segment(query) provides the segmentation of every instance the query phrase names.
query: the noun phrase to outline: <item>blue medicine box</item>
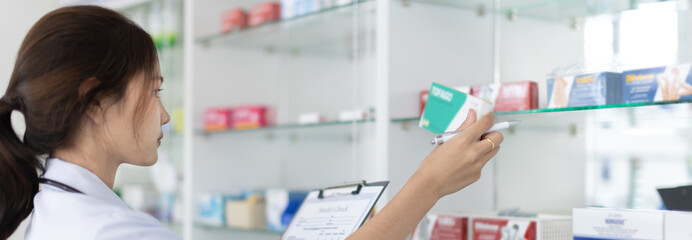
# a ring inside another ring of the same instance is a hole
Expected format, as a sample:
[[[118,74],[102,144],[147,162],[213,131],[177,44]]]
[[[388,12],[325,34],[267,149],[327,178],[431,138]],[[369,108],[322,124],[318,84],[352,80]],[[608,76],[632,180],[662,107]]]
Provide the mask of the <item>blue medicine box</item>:
[[[622,87],[621,80],[622,76],[620,73],[608,72],[598,72],[589,74],[575,75],[555,78],[547,80],[548,100],[548,104],[547,108],[555,108],[605,105],[622,103]]]
[[[692,99],[692,75],[689,75],[691,64],[682,64],[672,66],[633,70],[627,71],[623,73],[622,81],[623,85],[623,103],[659,102],[662,101],[679,101]]]

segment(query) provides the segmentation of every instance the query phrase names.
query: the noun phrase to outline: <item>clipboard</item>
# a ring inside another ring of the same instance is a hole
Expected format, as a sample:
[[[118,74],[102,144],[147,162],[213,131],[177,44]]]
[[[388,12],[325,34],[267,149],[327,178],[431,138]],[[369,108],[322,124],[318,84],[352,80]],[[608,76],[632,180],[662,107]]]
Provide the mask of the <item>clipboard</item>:
[[[305,200],[296,213],[291,222],[282,236],[280,240],[302,240],[306,239],[317,240],[337,240],[346,238],[362,226],[384,191],[389,182],[387,181],[368,183],[365,180],[341,185],[333,186],[309,192]]]

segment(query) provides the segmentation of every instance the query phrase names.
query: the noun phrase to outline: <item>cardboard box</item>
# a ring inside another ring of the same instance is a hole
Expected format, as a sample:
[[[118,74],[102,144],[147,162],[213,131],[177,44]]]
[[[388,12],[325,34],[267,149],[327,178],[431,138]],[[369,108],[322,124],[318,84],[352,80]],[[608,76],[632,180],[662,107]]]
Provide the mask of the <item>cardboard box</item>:
[[[666,240],[685,239],[692,239],[692,212],[669,211],[664,214],[664,236]]]
[[[567,76],[547,80],[548,98],[548,108],[578,107],[583,106],[593,106],[622,103],[622,82],[620,73],[606,72],[598,72],[600,73],[585,74],[573,76]]]
[[[692,74],[690,74],[691,63],[671,66],[627,71],[623,73],[622,80],[623,88],[622,103],[628,103],[652,102],[667,101],[688,100],[692,99]]]
[[[211,132],[214,131],[221,131],[226,130],[232,127],[232,112],[230,108],[208,108],[205,112],[204,119],[205,131]]]
[[[247,27],[247,15],[245,11],[241,9],[234,9],[226,12],[222,15],[222,19],[221,28],[222,33],[226,33],[242,29]]]
[[[492,111],[492,106],[490,102],[459,91],[434,82],[431,87],[425,108],[420,121],[419,126],[436,134],[456,130],[464,121],[470,109],[476,110],[477,115],[478,120],[484,115]]]
[[[424,90],[426,91],[421,91],[419,95],[420,108],[420,112],[419,115],[422,115],[423,112],[428,99],[429,91],[430,90]],[[471,93],[471,87],[455,87],[454,89],[467,94]]]
[[[588,208],[575,208],[573,211],[573,240],[592,240],[596,239],[603,240],[659,240],[663,239],[664,213],[660,211],[626,210],[610,209]]]
[[[234,129],[250,129],[263,127],[273,125],[274,123],[274,116],[273,112],[269,107],[265,106],[238,106],[233,108],[232,109],[232,115],[231,121]]]
[[[249,26],[256,26],[261,25],[265,23],[275,21],[281,19],[281,4],[273,2],[268,2],[261,4],[257,5],[252,8],[249,13],[248,21]]]
[[[471,94],[478,97],[489,101],[492,103],[494,112],[513,111],[527,110],[539,108],[538,104],[538,85],[534,82],[527,81],[523,82],[518,82],[498,84],[494,84],[479,86],[475,86],[471,88]]]
[[[412,240],[466,240],[468,236],[468,217],[446,215],[428,214],[422,220],[412,234]]]
[[[491,218],[474,218],[472,221],[472,240],[536,240],[537,230],[536,221],[531,219],[513,219]]]
[[[265,215],[265,211],[266,207],[264,202],[255,202],[255,203],[247,201],[227,201],[225,207],[226,218],[226,222],[227,226],[233,228],[256,229],[265,229],[266,224]]]

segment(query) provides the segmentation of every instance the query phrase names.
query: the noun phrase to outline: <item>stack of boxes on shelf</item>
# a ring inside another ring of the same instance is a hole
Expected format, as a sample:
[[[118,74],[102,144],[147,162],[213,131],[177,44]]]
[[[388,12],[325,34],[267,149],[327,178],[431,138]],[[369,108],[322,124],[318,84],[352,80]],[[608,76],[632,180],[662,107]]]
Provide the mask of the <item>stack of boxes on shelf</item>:
[[[469,87],[455,87],[454,89],[461,92],[469,94],[476,97],[490,102],[492,111],[496,112],[528,110],[538,108],[538,85],[534,82],[526,81],[524,82],[518,82],[499,84],[484,85]],[[427,102],[429,95],[429,91],[425,90],[420,93],[420,109],[421,115]]]
[[[249,27],[259,26],[271,22],[277,21],[281,19],[288,19],[311,14],[326,9],[351,4],[354,0],[283,0],[280,2],[267,2],[253,6],[248,12],[242,8],[237,8],[227,11],[222,14],[221,25],[221,33],[227,33],[243,29]]]
[[[265,191],[246,191],[240,194],[215,194],[209,193],[198,196],[197,201],[197,207],[196,222],[202,225],[218,227],[225,227],[243,229],[247,229],[266,230],[279,232],[285,230],[307,195],[307,191],[291,191],[284,189],[270,189]]]
[[[673,66],[631,70],[622,73],[604,72],[548,79],[548,108],[595,106],[613,104],[643,103],[654,102],[687,100],[692,99],[692,75],[689,74],[690,64],[673,65]]]
[[[681,64],[664,67],[631,70],[620,73],[614,72],[602,72],[565,76],[547,79],[547,103],[546,108],[555,108],[597,106],[616,104],[643,103],[673,101],[683,101],[692,100],[692,75],[690,71],[692,64]],[[493,103],[493,112],[517,111],[539,109],[538,88],[538,83],[526,81],[468,87],[457,87],[456,90],[470,94]],[[427,101],[429,91],[420,92],[420,109],[421,115]]]
[[[618,240],[622,239],[635,240],[667,240],[692,239],[692,228],[689,227],[692,222],[692,213],[688,212],[643,210],[633,210],[589,208],[577,208],[573,209],[574,227],[574,240]]]
[[[275,121],[274,109],[268,106],[256,105],[249,105],[246,106],[210,108],[205,111],[204,121],[205,125],[205,131],[209,132],[220,131],[231,129],[252,129],[274,125]]]
[[[423,219],[412,234],[411,239],[414,240],[492,240],[496,239],[511,240],[528,240],[549,239],[553,240],[568,239],[572,239],[572,221],[570,217],[566,216],[544,215],[533,217],[506,217],[487,214],[455,213],[450,213],[446,214],[428,214]]]

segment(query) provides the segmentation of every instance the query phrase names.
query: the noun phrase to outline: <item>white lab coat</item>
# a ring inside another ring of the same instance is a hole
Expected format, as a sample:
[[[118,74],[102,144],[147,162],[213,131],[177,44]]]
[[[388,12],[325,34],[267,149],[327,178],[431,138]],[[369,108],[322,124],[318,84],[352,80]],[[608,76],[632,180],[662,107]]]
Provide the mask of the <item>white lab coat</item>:
[[[106,185],[94,174],[88,170],[77,165],[63,161],[59,159],[52,158],[47,160],[45,178],[56,181],[72,187],[84,193],[82,194],[68,192],[50,185],[43,184],[41,191],[34,197],[34,204],[35,208],[25,235],[27,240],[61,239],[82,240],[102,239],[104,240],[119,239],[181,239],[176,234],[167,229],[151,216],[131,209]]]

